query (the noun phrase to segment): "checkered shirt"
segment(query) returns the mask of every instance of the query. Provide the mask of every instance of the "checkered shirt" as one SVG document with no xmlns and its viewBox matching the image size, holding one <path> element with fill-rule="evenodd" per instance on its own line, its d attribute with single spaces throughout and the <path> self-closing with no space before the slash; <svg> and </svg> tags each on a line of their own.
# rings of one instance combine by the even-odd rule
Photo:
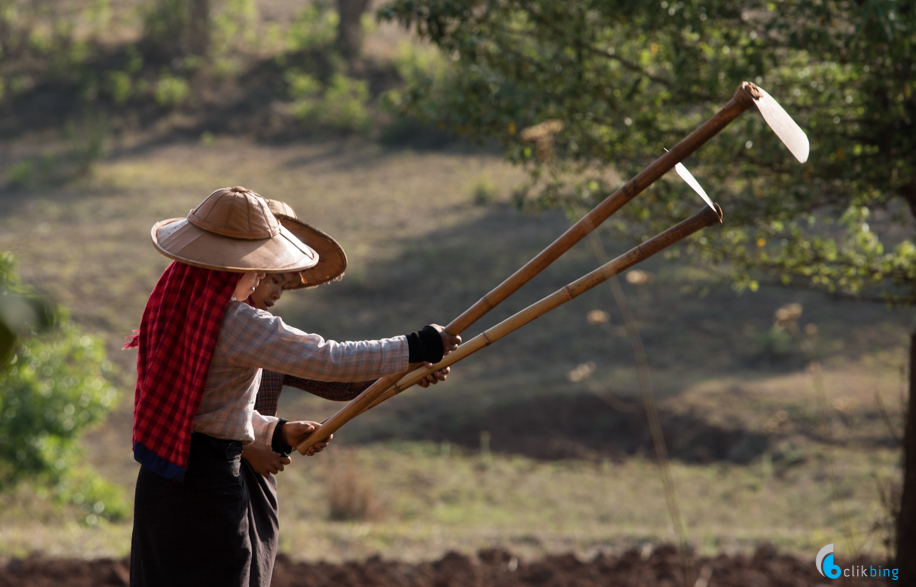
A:
<svg viewBox="0 0 916 587">
<path fill-rule="evenodd" d="M 216 347 L 210 362 L 207 380 L 202 399 L 193 423 L 193 430 L 216 437 L 269 446 L 278 418 L 263 415 L 254 409 L 255 400 L 262 376 L 261 368 L 303 379 L 326 382 L 343 382 L 364 381 L 403 371 L 408 367 L 408 344 L 405 336 L 371 341 L 337 342 L 287 326 L 279 317 L 234 300 L 229 303 L 222 323 Z"/>
<path fill-rule="evenodd" d="M 372 384 L 374 380 L 356 383 L 325 382 L 300 378 L 262 369 L 261 381 L 254 408 L 260 415 L 273 416 L 277 414 L 280 395 L 284 386 L 294 387 L 332 401 L 351 401 Z"/>
</svg>

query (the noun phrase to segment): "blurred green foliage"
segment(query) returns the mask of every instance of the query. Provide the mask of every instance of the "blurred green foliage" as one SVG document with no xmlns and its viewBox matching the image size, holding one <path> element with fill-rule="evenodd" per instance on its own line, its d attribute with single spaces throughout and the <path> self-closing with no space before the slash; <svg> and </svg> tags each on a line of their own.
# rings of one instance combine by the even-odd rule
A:
<svg viewBox="0 0 916 587">
<path fill-rule="evenodd" d="M 916 207 L 916 7 L 910 2 L 871 0 L 852 2 L 784 0 L 753 6 L 737 0 L 636 2 L 632 0 L 518 1 L 395 0 L 380 10 L 381 18 L 401 22 L 435 44 L 452 63 L 447 74 L 406 77 L 411 84 L 395 98 L 401 111 L 473 138 L 501 142 L 508 158 L 531 171 L 523 202 L 535 206 L 592 207 L 620 185 L 609 169 L 633 176 L 723 106 L 743 81 L 755 82 L 776 98 L 808 134 L 812 144 L 809 163 L 799 166 L 754 111 L 744 114 L 686 162 L 725 214 L 725 226 L 696 235 L 683 250 L 686 259 L 729 270 L 736 287 L 755 289 L 764 281 L 904 304 L 916 303 L 916 252 L 908 224 Z M 622 210 L 609 225 L 639 241 L 696 210 L 700 204 L 677 182 L 660 181 Z M 523 129 L 551 120 L 561 121 L 562 129 L 537 142 L 524 139 Z"/>
<path fill-rule="evenodd" d="M 102 420 L 112 407 L 117 393 L 107 380 L 112 368 L 100 339 L 83 333 L 69 322 L 65 312 L 26 293 L 15 275 L 13 259 L 8 252 L 0 255 L 0 388 L 3 392 L 0 396 L 0 489 L 9 489 L 23 482 L 35 482 L 59 499 L 81 505 L 88 500 L 91 510 L 86 512 L 87 523 L 95 523 L 101 515 L 111 518 L 122 517 L 127 511 L 121 493 L 81 464 L 80 434 L 88 427 Z"/>
<path fill-rule="evenodd" d="M 185 79 L 172 75 L 168 70 L 163 70 L 155 86 L 154 95 L 156 101 L 160 106 L 168 108 L 179 105 L 185 101 L 189 96 L 190 90 L 188 83 Z"/>
<path fill-rule="evenodd" d="M 445 96 L 433 97 L 433 93 L 447 90 L 450 86 L 451 77 L 455 72 L 448 67 L 449 63 L 446 57 L 433 46 L 419 46 L 408 43 L 400 43 L 394 59 L 394 65 L 399 75 L 405 82 L 405 87 L 391 89 L 382 97 L 385 106 L 404 115 L 421 116 L 429 120 L 438 121 L 443 113 L 440 109 L 444 106 Z M 428 94 L 421 94 L 421 88 L 425 88 L 424 92 L 431 92 Z"/>
<path fill-rule="evenodd" d="M 108 117 L 111 124 L 92 124 L 93 129 L 104 129 L 106 134 L 140 125 L 150 127 L 156 119 L 177 111 L 187 115 L 186 120 L 202 119 L 220 107 L 223 95 L 246 102 L 245 94 L 251 94 L 249 111 L 269 109 L 272 102 L 284 103 L 307 131 L 365 132 L 374 124 L 376 107 L 369 83 L 371 72 L 352 74 L 336 43 L 340 18 L 332 2 L 320 0 L 298 8 L 290 22 L 262 22 L 255 0 L 144 0 L 132 13 L 118 8 L 120 26 L 130 19 L 133 33 L 110 31 L 114 9 L 107 0 L 81 5 L 35 0 L 0 0 L 0 53 L 4 61 L 0 73 L 0 111 L 28 113 L 10 120 L 9 126 L 23 132 L 45 128 L 61 129 L 80 121 Z M 7 173 L 10 186 L 48 183 L 34 162 L 25 162 Z M 215 117 L 204 125 L 239 128 L 239 120 Z M 319 83 L 315 91 L 302 90 L 302 75 Z M 84 153 L 100 158 L 102 149 L 87 148 Z M 90 165 L 76 165 L 76 169 L 84 174 Z M 68 174 L 52 173 L 55 181 Z"/>
<path fill-rule="evenodd" d="M 54 326 L 57 320 L 54 308 L 44 300 L 29 293 L 16 279 L 14 258 L 10 252 L 0 252 L 0 374 L 6 369 L 20 336 L 45 331 Z"/>
<path fill-rule="evenodd" d="M 294 99 L 293 110 L 297 119 L 307 124 L 318 124 L 345 131 L 367 131 L 372 122 L 367 106 L 369 99 L 368 82 L 354 79 L 339 73 L 333 74 L 326 85 L 308 74 L 288 70 L 286 76 L 290 95 Z"/>
<path fill-rule="evenodd" d="M 339 16 L 329 2 L 319 0 L 309 3 L 300 10 L 291 24 L 287 32 L 287 47 L 290 52 L 294 52 L 318 50 L 327 50 L 333 45 L 339 20 Z"/>
<path fill-rule="evenodd" d="M 186 45 L 192 18 L 189 9 L 191 4 L 183 0 L 157 0 L 142 4 L 143 37 L 148 46 L 156 47 L 165 58 L 175 57 L 187 51 Z"/>
</svg>

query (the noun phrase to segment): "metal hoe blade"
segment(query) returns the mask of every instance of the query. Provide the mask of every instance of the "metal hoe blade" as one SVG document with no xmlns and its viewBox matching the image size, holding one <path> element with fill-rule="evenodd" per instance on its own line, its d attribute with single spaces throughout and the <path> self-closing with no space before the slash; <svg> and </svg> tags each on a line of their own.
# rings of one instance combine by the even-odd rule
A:
<svg viewBox="0 0 916 587">
<path fill-rule="evenodd" d="M 712 210 L 716 210 L 715 206 L 700 184 L 681 162 L 679 162 L 674 166 L 677 173 L 704 201 Z M 668 149 L 663 149 L 668 153 Z"/>
<path fill-rule="evenodd" d="M 715 210 L 715 207 L 713 203 L 697 180 L 693 176 L 682 163 L 677 163 L 675 167 L 676 172 L 696 193 L 700 195 L 705 202 L 711 209 Z"/>
<path fill-rule="evenodd" d="M 809 141 L 804 132 L 792 118 L 779 104 L 776 100 L 760 87 L 749 83 L 745 85 L 764 119 L 777 136 L 800 163 L 806 163 L 809 153 Z"/>
</svg>

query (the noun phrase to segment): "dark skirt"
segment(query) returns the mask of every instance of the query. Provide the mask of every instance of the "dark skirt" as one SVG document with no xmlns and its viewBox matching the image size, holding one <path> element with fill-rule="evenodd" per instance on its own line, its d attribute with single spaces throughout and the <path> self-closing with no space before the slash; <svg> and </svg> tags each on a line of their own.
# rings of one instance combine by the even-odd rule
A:
<svg viewBox="0 0 916 587">
<path fill-rule="evenodd" d="M 278 534 L 279 528 L 278 517 L 277 482 L 274 474 L 265 477 L 254 470 L 246 460 L 242 459 L 242 468 L 249 494 L 249 535 L 253 553 L 252 557 L 249 587 L 269 587 L 278 548 Z"/>
<path fill-rule="evenodd" d="M 248 587 L 252 553 L 249 535 L 248 506 L 248 491 L 241 471 L 241 443 L 193 433 L 187 471 L 183 483 L 167 479 L 141 466 L 136 489 L 130 564 L 130 587 L 166 587 L 179 586 Z"/>
</svg>

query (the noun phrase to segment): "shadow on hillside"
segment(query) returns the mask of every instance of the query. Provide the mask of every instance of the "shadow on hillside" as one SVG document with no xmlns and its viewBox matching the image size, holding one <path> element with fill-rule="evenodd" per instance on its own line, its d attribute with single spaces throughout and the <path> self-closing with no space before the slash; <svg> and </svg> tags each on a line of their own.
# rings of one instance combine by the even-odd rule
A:
<svg viewBox="0 0 916 587">
<path fill-rule="evenodd" d="M 620 461 L 626 457 L 639 456 L 655 459 L 655 449 L 645 415 L 641 407 L 632 414 L 615 411 L 593 395 L 578 394 L 567 397 L 545 396 L 507 401 L 484 411 L 446 412 L 440 411 L 423 419 L 416 427 L 401 433 L 388 432 L 381 426 L 377 431 L 377 440 L 401 440 L 447 442 L 472 450 L 490 450 L 494 452 L 523 455 L 530 458 L 554 460 L 567 458 Z M 739 429 L 726 429 L 709 423 L 701 416 L 693 414 L 674 414 L 664 410 L 658 410 L 669 457 L 685 462 L 702 464 L 718 461 L 729 461 L 745 465 L 768 450 L 769 442 L 767 435 Z"/>
<path fill-rule="evenodd" d="M 725 375 L 771 375 L 799 372 L 814 358 L 843 356 L 853 359 L 879 348 L 897 348 L 906 332 L 893 330 L 900 313 L 879 305 L 836 301 L 813 293 L 762 287 L 757 293 L 736 294 L 728 283 L 716 280 L 682 262 L 671 262 L 658 255 L 638 265 L 654 277 L 647 285 L 631 285 L 621 275 L 620 282 L 632 308 L 660 399 L 689 384 Z M 285 320 L 294 326 L 338 340 L 355 340 L 397 335 L 431 322 L 446 325 L 508 277 L 570 227 L 562 213 L 524 214 L 504 203 L 486 207 L 466 222 L 441 229 L 425 237 L 393 240 L 385 244 L 396 252 L 386 259 L 349 272 L 343 280 L 302 294 L 292 294 L 280 309 Z M 600 285 L 511 334 L 458 366 L 485 362 L 490 376 L 499 376 L 501 389 L 507 381 L 494 368 L 531 369 L 558 380 L 539 386 L 543 389 L 569 386 L 565 375 L 579 364 L 592 360 L 598 367 L 597 378 L 615 369 L 635 370 L 632 348 L 619 311 L 607 285 Z M 585 243 L 580 243 L 462 334 L 465 341 L 596 268 L 599 264 Z M 817 335 L 803 344 L 786 332 L 774 328 L 774 312 L 790 301 L 804 307 L 799 326 L 812 326 Z M 601 236 L 609 255 L 623 254 L 630 245 Z M 590 323 L 588 313 L 598 308 L 607 314 L 605 324 Z M 673 377 L 657 377 L 658 373 L 673 373 Z"/>
<path fill-rule="evenodd" d="M 388 440 L 447 442 L 480 451 L 482 431 L 488 433 L 490 450 L 546 459 L 617 459 L 640 454 L 654 459 L 654 448 L 642 408 L 631 414 L 615 411 L 566 375 L 581 363 L 594 362 L 596 379 L 617 395 L 639 405 L 632 348 L 607 286 L 600 286 L 539 319 L 454 367 L 452 379 L 432 391 L 407 394 L 345 429 L 346 436 L 357 442 Z M 640 289 L 623 280 L 622 284 L 636 315 L 660 407 L 697 383 L 726 376 L 768 377 L 802 371 L 808 362 L 795 341 L 773 340 L 773 312 L 788 301 L 802 303 L 806 321 L 817 322 L 827 352 L 854 357 L 877 344 L 889 345 L 886 327 L 893 316 L 883 307 L 860 305 L 852 316 L 845 303 L 804 293 L 767 289 L 741 296 L 724 283 L 685 274 L 685 265 L 654 258 L 639 266 L 656 277 Z M 394 244 L 401 252 L 358 275 L 308 293 L 308 302 L 283 307 L 284 318 L 293 325 L 342 341 L 396 335 L 433 321 L 445 325 L 525 263 L 570 225 L 560 213 L 525 215 L 506 205 L 493 205 L 471 221 L 436 232 L 433 239 L 408 239 Z M 724 461 L 747 463 L 771 449 L 768 435 L 742 428 L 742 421 L 727 429 L 714 423 L 716 414 L 659 410 L 669 456 L 690 463 Z M 464 341 L 593 269 L 599 263 L 582 243 L 464 333 Z M 590 324 L 585 316 L 595 308 L 609 313 L 611 331 Z M 841 348 L 836 343 L 852 327 L 861 333 L 855 343 Z M 760 410 L 755 398 L 721 400 L 747 402 L 743 410 Z M 604 243 L 617 255 L 627 248 L 623 243 Z"/>
</svg>

